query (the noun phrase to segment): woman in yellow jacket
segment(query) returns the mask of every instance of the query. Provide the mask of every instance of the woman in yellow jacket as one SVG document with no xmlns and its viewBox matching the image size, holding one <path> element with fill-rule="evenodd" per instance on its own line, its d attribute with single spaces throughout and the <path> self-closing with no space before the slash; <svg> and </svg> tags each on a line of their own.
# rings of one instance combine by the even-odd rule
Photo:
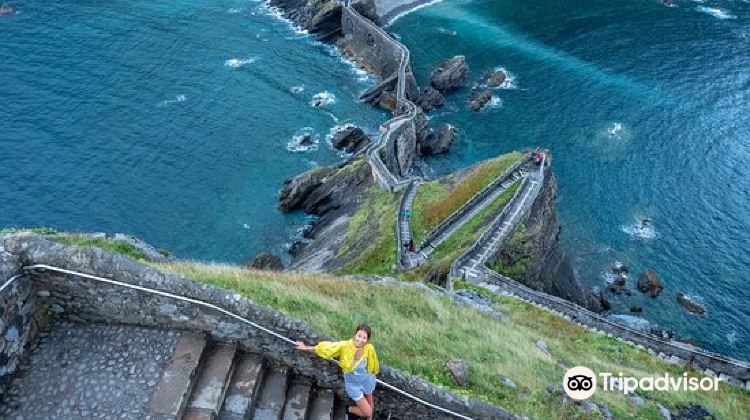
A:
<svg viewBox="0 0 750 420">
<path fill-rule="evenodd" d="M 314 346 L 308 346 L 300 341 L 296 342 L 297 350 L 313 351 L 318 355 L 327 359 L 338 358 L 339 365 L 343 369 L 346 394 L 356 402 L 356 406 L 349 407 L 349 413 L 370 420 L 374 412 L 374 400 L 372 395 L 376 385 L 375 375 L 379 373 L 379 364 L 374 346 L 369 342 L 371 337 L 371 328 L 366 324 L 362 324 L 356 327 L 353 338 L 349 340 L 334 342 L 322 341 Z"/>
</svg>

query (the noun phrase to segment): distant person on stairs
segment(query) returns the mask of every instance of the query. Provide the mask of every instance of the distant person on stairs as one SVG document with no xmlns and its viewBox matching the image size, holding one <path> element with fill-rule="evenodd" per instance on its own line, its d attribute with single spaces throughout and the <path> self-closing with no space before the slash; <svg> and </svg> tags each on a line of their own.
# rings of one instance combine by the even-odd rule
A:
<svg viewBox="0 0 750 420">
<path fill-rule="evenodd" d="M 339 366 L 342 368 L 344 375 L 345 389 L 348 396 L 356 402 L 356 406 L 349 406 L 349 414 L 371 420 L 374 413 L 374 401 L 373 394 L 376 384 L 375 375 L 379 373 L 379 363 L 374 346 L 369 342 L 371 338 L 371 328 L 366 324 L 362 324 L 356 327 L 353 338 L 348 340 L 336 342 L 322 341 L 314 346 L 308 346 L 300 341 L 296 342 L 296 349 L 304 351 L 313 351 L 318 355 L 327 359 L 338 359 Z"/>
</svg>

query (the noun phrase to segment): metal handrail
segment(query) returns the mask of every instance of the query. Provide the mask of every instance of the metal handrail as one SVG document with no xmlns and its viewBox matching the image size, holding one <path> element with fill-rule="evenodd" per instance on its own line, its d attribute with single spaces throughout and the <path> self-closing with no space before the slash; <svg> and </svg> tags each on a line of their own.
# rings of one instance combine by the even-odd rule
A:
<svg viewBox="0 0 750 420">
<path fill-rule="evenodd" d="M 196 299 L 178 295 L 171 293 L 118 281 L 45 264 L 36 264 L 22 267 L 24 272 L 35 270 L 48 270 L 85 278 L 96 281 L 119 286 L 187 302 L 203 307 L 212 309 L 239 321 L 269 334 L 290 344 L 296 344 L 296 341 L 282 335 L 216 305 Z M 467 420 L 473 420 L 472 418 L 428 402 L 386 382 L 376 378 L 377 383 L 389 389 L 428 407 L 432 408 L 453 416 Z M 17 279 L 23 277 L 23 274 L 18 274 L 13 276 L 0 287 L 0 293 Z"/>
</svg>

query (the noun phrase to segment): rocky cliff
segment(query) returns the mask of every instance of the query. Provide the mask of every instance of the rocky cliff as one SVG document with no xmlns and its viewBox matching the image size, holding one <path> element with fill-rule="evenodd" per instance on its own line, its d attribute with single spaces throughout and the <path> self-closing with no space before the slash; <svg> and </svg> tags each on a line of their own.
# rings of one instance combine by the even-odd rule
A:
<svg viewBox="0 0 750 420">
<path fill-rule="evenodd" d="M 561 297 L 598 312 L 607 309 L 607 304 L 598 292 L 584 289 L 576 278 L 570 259 L 561 242 L 562 227 L 556 215 L 555 202 L 557 195 L 557 181 L 548 166 L 544 184 L 525 221 L 518 228 L 496 256 L 492 266 L 498 271 L 532 288 Z"/>
</svg>

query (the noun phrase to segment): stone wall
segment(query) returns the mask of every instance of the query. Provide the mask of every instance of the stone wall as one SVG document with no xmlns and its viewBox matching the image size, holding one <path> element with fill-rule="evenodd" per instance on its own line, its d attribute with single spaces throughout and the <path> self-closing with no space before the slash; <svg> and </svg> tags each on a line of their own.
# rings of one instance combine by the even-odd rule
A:
<svg viewBox="0 0 750 420">
<path fill-rule="evenodd" d="M 16 280 L 0 293 L 0 401 L 10 379 L 17 370 L 20 361 L 25 355 L 44 318 L 41 304 L 31 280 L 21 278 Z M 0 285 L 4 284 L 9 279 L 20 272 L 21 262 L 18 257 L 4 250 L 0 243 Z"/>
<path fill-rule="evenodd" d="M 342 27 L 343 39 L 338 43 L 345 55 L 353 59 L 361 66 L 371 73 L 377 75 L 380 80 L 385 80 L 397 73 L 402 55 L 401 45 L 393 38 L 387 34 L 374 23 L 351 8 L 344 7 L 342 11 Z M 406 99 L 412 99 L 418 97 L 418 89 L 409 65 L 406 77 Z"/>
<path fill-rule="evenodd" d="M 342 390 L 340 371 L 334 364 L 309 354 L 297 351 L 288 343 L 209 308 L 137 290 L 46 270 L 41 270 L 30 275 L 38 290 L 38 294 L 57 316 L 74 321 L 130 324 L 163 328 L 203 330 L 211 335 L 214 340 L 237 342 L 246 351 L 259 353 L 267 358 L 291 367 L 300 374 L 314 378 L 319 386 Z M 312 343 L 332 338 L 321 335 L 301 321 L 287 317 L 270 308 L 254 304 L 231 291 L 197 283 L 140 264 L 129 258 L 97 249 L 78 248 L 55 244 L 33 235 L 0 236 L 0 244 L 17 257 L 24 266 L 44 264 L 112 279 L 126 284 L 142 286 L 206 302 L 232 312 L 292 339 Z M 514 417 L 502 409 L 453 394 L 420 379 L 412 377 L 383 365 L 380 379 L 428 401 L 478 419 Z M 442 413 L 380 386 L 376 392 L 381 413 L 390 413 L 396 418 L 450 418 Z"/>
</svg>

